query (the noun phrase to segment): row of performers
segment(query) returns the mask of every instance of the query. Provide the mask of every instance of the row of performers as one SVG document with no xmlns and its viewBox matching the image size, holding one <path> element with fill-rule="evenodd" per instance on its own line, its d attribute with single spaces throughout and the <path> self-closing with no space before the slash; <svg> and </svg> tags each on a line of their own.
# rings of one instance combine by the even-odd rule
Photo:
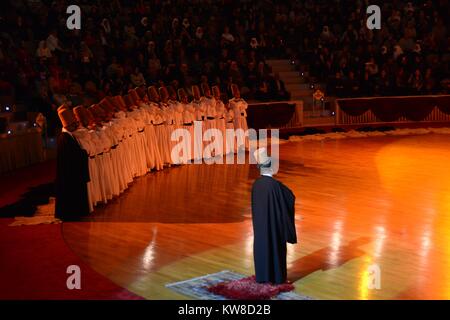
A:
<svg viewBox="0 0 450 320">
<path fill-rule="evenodd" d="M 222 156 L 248 147 L 248 139 L 242 134 L 234 135 L 235 129 L 247 130 L 246 111 L 248 104 L 241 98 L 238 86 L 232 85 L 233 97 L 226 106 L 221 100 L 219 87 L 214 86 L 211 91 L 208 85 L 202 85 L 203 97 L 198 86 L 193 86 L 192 91 L 194 99 L 191 103 L 184 89 L 179 89 L 178 94 L 170 87 L 162 87 L 158 90 L 154 87 L 133 89 L 123 96 L 107 97 L 98 103 L 87 108 L 79 106 L 72 110 L 63 105 L 57 110 L 63 129 L 57 140 L 57 170 L 55 215 L 65 221 L 76 220 L 93 211 L 95 206 L 100 203 L 106 203 L 126 190 L 134 178 L 144 175 L 152 170 L 160 170 L 168 166 L 190 162 L 204 157 L 204 134 L 216 129 L 222 137 L 223 148 L 216 148 L 210 156 Z M 171 136 L 176 129 L 187 134 L 181 140 L 184 144 L 182 152 L 173 152 L 174 147 L 180 143 Z M 201 125 L 200 135 L 195 130 Z"/>
</svg>

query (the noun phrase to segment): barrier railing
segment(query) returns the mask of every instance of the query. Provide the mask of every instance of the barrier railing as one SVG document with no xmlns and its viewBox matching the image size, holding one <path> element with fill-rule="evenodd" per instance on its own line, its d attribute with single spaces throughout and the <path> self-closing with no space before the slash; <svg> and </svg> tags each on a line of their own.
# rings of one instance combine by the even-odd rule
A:
<svg viewBox="0 0 450 320">
<path fill-rule="evenodd" d="M 267 129 L 276 129 L 300 127 L 303 125 L 303 101 L 300 100 L 296 101 L 279 101 L 259 103 L 249 103 L 247 111 L 247 120 L 249 128 L 260 129 L 264 128 Z"/>
<path fill-rule="evenodd" d="M 338 99 L 336 101 L 336 125 L 351 124 L 363 124 L 378 123 L 401 122 L 450 122 L 450 95 L 432 95 L 428 96 L 414 96 L 392 97 L 381 97 Z"/>
</svg>

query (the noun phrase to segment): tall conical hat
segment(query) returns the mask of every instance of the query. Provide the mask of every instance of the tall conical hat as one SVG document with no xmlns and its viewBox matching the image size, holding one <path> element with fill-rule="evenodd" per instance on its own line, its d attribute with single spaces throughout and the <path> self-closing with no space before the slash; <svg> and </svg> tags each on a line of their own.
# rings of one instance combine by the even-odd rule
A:
<svg viewBox="0 0 450 320">
<path fill-rule="evenodd" d="M 145 99 L 147 98 L 147 94 L 145 88 L 143 87 L 138 87 L 135 89 L 140 98 L 141 99 Z"/>
<path fill-rule="evenodd" d="M 231 84 L 231 91 L 234 96 L 236 94 L 234 93 L 239 93 L 240 95 L 239 87 L 235 84 Z"/>
<path fill-rule="evenodd" d="M 135 105 L 138 105 L 138 103 L 141 99 L 138 94 L 136 90 L 134 89 L 130 89 L 129 92 L 128 92 L 132 100 Z"/>
<path fill-rule="evenodd" d="M 88 109 L 88 110 L 90 114 L 93 118 L 95 122 L 101 122 L 101 117 L 96 104 L 92 104 Z"/>
<path fill-rule="evenodd" d="M 94 107 L 95 113 L 99 119 L 103 120 L 102 121 L 106 119 L 107 115 L 105 110 L 104 110 L 100 104 L 95 104 Z"/>
<path fill-rule="evenodd" d="M 62 105 L 58 107 L 57 112 L 59 112 L 61 110 L 65 109 L 69 109 L 67 105 L 66 104 L 62 104 Z"/>
<path fill-rule="evenodd" d="M 157 88 L 154 86 L 150 86 L 148 89 L 148 95 L 151 101 L 157 102 L 155 101 L 156 99 L 154 98 L 160 99 L 160 98 Z"/>
<path fill-rule="evenodd" d="M 78 122 L 77 121 L 72 111 L 73 110 L 71 110 L 67 108 L 62 108 L 58 111 L 58 115 L 62 124 L 62 125 L 64 128 L 68 127 L 74 123 Z"/>
<path fill-rule="evenodd" d="M 130 95 L 128 94 L 127 94 L 123 96 L 123 99 L 127 108 L 131 110 L 134 105 L 134 103 Z"/>
<path fill-rule="evenodd" d="M 159 90 L 159 94 L 162 101 L 165 101 L 169 99 L 169 95 L 168 91 L 166 87 L 160 87 Z"/>
<path fill-rule="evenodd" d="M 102 106 L 103 107 L 107 109 L 108 113 L 113 114 L 115 112 L 115 108 L 114 107 L 110 101 L 110 100 L 105 97 L 105 98 L 102 99 L 100 103 Z"/>
<path fill-rule="evenodd" d="M 200 90 L 198 86 L 197 85 L 193 85 L 192 88 L 192 93 L 194 96 L 195 97 L 198 93 L 199 98 L 201 95 Z"/>
<path fill-rule="evenodd" d="M 206 83 L 202 83 L 201 86 L 202 92 L 204 96 L 206 96 L 206 92 L 210 92 L 209 93 L 211 92 L 210 89 L 209 85 Z"/>
<path fill-rule="evenodd" d="M 114 97 L 116 101 L 118 106 L 119 106 L 120 110 L 125 111 L 127 110 L 127 106 L 125 102 L 123 97 L 119 95 Z"/>
<path fill-rule="evenodd" d="M 85 112 L 86 116 L 88 119 L 88 123 L 90 124 L 95 123 L 95 118 L 90 109 L 89 108 L 85 108 Z"/>
<path fill-rule="evenodd" d="M 178 90 L 178 97 L 180 101 L 181 101 L 183 97 L 187 97 L 186 91 L 182 88 L 181 88 L 179 89 Z"/>
<path fill-rule="evenodd" d="M 176 100 L 177 94 L 175 90 L 172 86 L 167 86 L 167 91 L 169 95 L 170 100 L 171 99 L 174 99 L 175 98 Z"/>
<path fill-rule="evenodd" d="M 212 87 L 212 91 L 214 95 L 215 96 L 216 96 L 220 97 L 221 95 L 220 89 L 219 86 L 214 86 Z"/>
<path fill-rule="evenodd" d="M 114 110 L 114 112 L 118 112 L 120 109 L 120 107 L 117 100 L 114 98 L 116 97 L 108 96 L 106 97 L 105 98 L 113 108 Z"/>
<path fill-rule="evenodd" d="M 83 126 L 87 126 L 89 122 L 89 120 L 86 114 L 86 110 L 82 105 L 75 107 L 73 110 L 73 112 L 76 118 Z"/>
</svg>

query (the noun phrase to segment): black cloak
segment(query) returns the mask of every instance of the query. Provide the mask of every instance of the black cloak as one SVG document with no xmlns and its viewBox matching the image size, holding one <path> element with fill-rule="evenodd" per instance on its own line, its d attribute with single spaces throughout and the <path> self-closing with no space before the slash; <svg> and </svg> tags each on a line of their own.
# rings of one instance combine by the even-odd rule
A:
<svg viewBox="0 0 450 320">
<path fill-rule="evenodd" d="M 252 189 L 252 214 L 254 237 L 254 259 L 256 278 L 257 283 L 263 283 L 268 282 L 278 284 L 285 283 L 287 274 L 286 259 L 286 243 L 297 243 L 295 224 L 295 197 L 290 189 L 280 182 L 269 176 L 262 176 L 254 182 Z"/>
<path fill-rule="evenodd" d="M 69 133 L 63 132 L 58 136 L 57 145 L 57 163 L 56 186 L 55 192 L 56 196 L 55 213 L 58 218 L 64 221 L 76 220 L 80 217 L 89 213 L 89 206 L 88 199 L 87 184 L 90 180 L 88 162 L 88 154 Z"/>
</svg>

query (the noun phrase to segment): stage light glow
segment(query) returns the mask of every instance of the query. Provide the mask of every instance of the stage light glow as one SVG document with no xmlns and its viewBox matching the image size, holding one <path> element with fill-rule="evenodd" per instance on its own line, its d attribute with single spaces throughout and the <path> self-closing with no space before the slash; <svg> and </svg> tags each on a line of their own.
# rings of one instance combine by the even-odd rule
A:
<svg viewBox="0 0 450 320">
<path fill-rule="evenodd" d="M 157 232 L 157 228 L 155 226 L 153 229 L 153 234 L 152 239 L 149 244 L 146 248 L 144 253 L 142 257 L 142 265 L 145 270 L 150 271 L 153 265 L 154 255 L 154 249 L 156 241 Z"/>
<path fill-rule="evenodd" d="M 371 275 L 369 273 L 369 267 L 372 263 L 372 259 L 370 256 L 366 256 L 360 273 L 359 297 L 360 300 L 368 300 L 369 298 L 369 283 L 371 279 Z"/>
<path fill-rule="evenodd" d="M 377 258 L 382 256 L 383 249 L 383 245 L 386 238 L 387 238 L 385 228 L 382 226 L 378 226 L 376 227 L 375 228 L 375 243 L 374 256 L 377 257 Z"/>
<path fill-rule="evenodd" d="M 337 266 L 339 261 L 339 254 L 342 241 L 342 224 L 343 224 L 342 220 L 340 220 L 335 222 L 334 227 L 334 231 L 332 235 L 331 244 L 331 252 L 329 258 L 329 263 L 334 266 Z"/>
</svg>

